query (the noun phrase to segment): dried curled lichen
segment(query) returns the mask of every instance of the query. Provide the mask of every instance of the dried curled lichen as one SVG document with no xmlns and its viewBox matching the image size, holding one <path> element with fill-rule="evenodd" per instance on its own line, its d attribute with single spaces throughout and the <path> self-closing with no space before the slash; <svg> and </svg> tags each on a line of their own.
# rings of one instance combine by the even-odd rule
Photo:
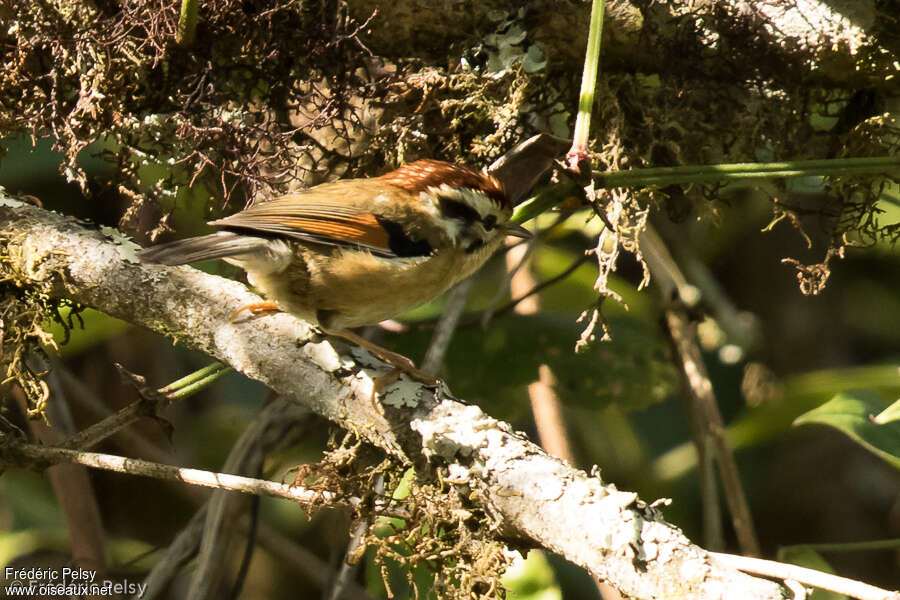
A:
<svg viewBox="0 0 900 600">
<path fill-rule="evenodd" d="M 360 560 L 367 548 L 372 548 L 374 560 L 381 567 L 384 583 L 391 598 L 389 564 L 401 567 L 417 597 L 424 596 L 414 575 L 420 568 L 432 573 L 434 590 L 439 598 L 483 599 L 504 597 L 505 591 L 499 581 L 515 556 L 497 538 L 495 525 L 485 513 L 466 498 L 459 487 L 449 484 L 419 483 L 406 466 L 389 459 L 381 459 L 381 454 L 364 445 L 352 434 L 347 434 L 338 446 L 331 440 L 332 449 L 319 462 L 298 467 L 295 482 L 309 489 L 319 489 L 345 497 L 356 497 L 354 522 L 366 524 L 366 531 L 347 554 L 350 561 Z M 306 505 L 307 511 L 327 504 L 323 502 Z M 403 519 L 380 516 L 384 514 L 402 515 Z"/>
<path fill-rule="evenodd" d="M 479 599 L 504 598 L 506 591 L 499 580 L 512 563 L 513 555 L 498 538 L 490 520 L 483 510 L 468 503 L 458 490 L 450 486 L 422 485 L 412 481 L 409 486 L 409 496 L 403 501 L 411 516 L 403 522 L 384 520 L 365 541 L 375 549 L 375 560 L 382 565 L 382 574 L 385 585 L 389 587 L 386 565 L 392 562 L 404 567 L 409 585 L 415 589 L 417 598 L 422 596 L 413 575 L 419 566 L 429 571 L 434 576 L 434 592 L 438 598 Z"/>
<path fill-rule="evenodd" d="M 0 239 L 0 378 L 0 384 L 16 383 L 26 395 L 29 417 L 43 415 L 49 395 L 49 388 L 43 378 L 45 374 L 39 364 L 43 362 L 35 359 L 34 354 L 42 355 L 46 346 L 55 346 L 52 336 L 44 330 L 45 316 L 51 308 L 49 299 L 33 289 L 24 286 L 2 265 L 11 247 Z"/>
<path fill-rule="evenodd" d="M 520 137 L 518 118 L 526 77 L 513 73 L 497 78 L 434 69 L 431 76 L 412 62 L 395 63 L 374 56 L 362 41 L 371 21 L 383 26 L 375 13 L 354 19 L 342 3 L 322 7 L 286 0 L 265 3 L 216 0 L 204 3 L 194 46 L 182 47 L 176 41 L 178 3 L 153 1 L 95 6 L 89 3 L 61 4 L 13 0 L 0 8 L 4 28 L 0 32 L 0 134 L 50 136 L 63 157 L 60 169 L 68 180 L 78 182 L 86 193 L 114 193 L 126 201 L 120 227 L 133 232 L 151 216 L 153 237 L 168 228 L 165 216 L 191 199 L 207 203 L 207 210 L 220 209 L 233 195 L 238 203 L 355 172 L 375 173 L 386 163 L 437 155 L 472 162 L 492 159 Z M 82 167 L 82 153 L 95 153 L 112 168 L 91 179 Z"/>
<path fill-rule="evenodd" d="M 85 192 L 107 189 L 133 202 L 122 223 L 135 226 L 141 209 L 148 200 L 166 213 L 174 208 L 178 187 L 198 184 L 208 192 L 226 199 L 239 189 L 247 197 L 302 177 L 320 161 L 345 163 L 353 157 L 344 156 L 334 147 L 324 149 L 311 132 L 326 123 L 345 133 L 360 120 L 356 111 L 346 110 L 351 89 L 366 94 L 361 76 L 343 74 L 361 66 L 366 53 L 358 43 L 359 24 L 340 10 L 330 13 L 287 0 L 270 3 L 216 1 L 205 3 L 199 32 L 203 42 L 184 49 L 175 42 L 179 3 L 158 1 L 95 6 L 89 3 L 48 3 L 14 0 L 0 9 L 4 26 L 0 36 L 0 126 L 3 135 L 27 134 L 34 138 L 51 135 L 55 149 L 65 154 L 60 169 L 68 180 L 78 182 Z M 113 166 L 106 181 L 90 181 L 77 158 L 87 147 Z"/>
<path fill-rule="evenodd" d="M 28 418 L 43 417 L 50 391 L 44 378 L 47 373 L 46 351 L 50 349 L 57 350 L 57 343 L 46 327 L 51 320 L 60 323 L 66 336 L 62 343 L 68 341 L 68 332 L 73 326 L 73 318 L 78 318 L 79 308 L 69 301 L 51 298 L 39 288 L 29 284 L 13 266 L 22 262 L 15 254 L 21 251 L 22 246 L 15 242 L 12 231 L 0 231 L 0 386 L 12 383 L 18 386 L 25 395 Z"/>
<path fill-rule="evenodd" d="M 49 388 L 43 378 L 45 374 L 30 356 L 35 353 L 42 354 L 45 346 L 53 345 L 53 338 L 43 329 L 45 305 L 40 300 L 31 297 L 6 281 L 0 281 L 0 367 L 1 385 L 13 382 L 18 385 L 25 394 L 28 405 L 28 417 L 34 417 L 43 415 L 49 395 Z"/>
</svg>

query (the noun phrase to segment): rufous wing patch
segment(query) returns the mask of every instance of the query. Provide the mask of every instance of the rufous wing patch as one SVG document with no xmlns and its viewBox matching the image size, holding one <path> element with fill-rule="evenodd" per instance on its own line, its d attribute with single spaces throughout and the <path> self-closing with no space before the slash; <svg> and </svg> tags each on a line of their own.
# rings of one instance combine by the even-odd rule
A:
<svg viewBox="0 0 900 600">
<path fill-rule="evenodd" d="M 304 232 L 313 233 L 329 237 L 339 242 L 360 244 L 385 249 L 389 248 L 389 235 L 380 225 L 372 213 L 362 213 L 351 217 L 321 218 L 291 217 L 284 217 L 281 222 L 284 226 Z"/>
<path fill-rule="evenodd" d="M 358 246 L 368 248 L 382 256 L 392 255 L 390 248 L 390 235 L 379 223 L 374 214 L 366 212 L 352 212 L 336 207 L 330 211 L 325 206 L 281 203 L 273 203 L 256 206 L 225 218 L 210 222 L 209 224 L 236 230 L 274 234 L 305 241 L 344 246 Z"/>
</svg>

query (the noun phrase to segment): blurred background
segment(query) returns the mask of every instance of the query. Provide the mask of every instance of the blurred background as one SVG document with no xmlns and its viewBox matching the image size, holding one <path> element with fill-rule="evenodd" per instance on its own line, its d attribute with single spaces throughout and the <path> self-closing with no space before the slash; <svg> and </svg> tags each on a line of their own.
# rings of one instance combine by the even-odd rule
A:
<svg viewBox="0 0 900 600">
<path fill-rule="evenodd" d="M 845 259 L 834 261 L 827 287 L 818 296 L 801 295 L 793 267 L 780 263 L 783 256 L 818 258 L 792 226 L 761 232 L 772 218 L 771 204 L 752 187 L 730 189 L 713 219 L 697 219 L 706 207 L 690 205 L 676 221 L 658 215 L 655 225 L 678 260 L 715 283 L 721 302 L 732 307 L 731 323 L 712 320 L 705 305 L 694 310 L 706 364 L 728 431 L 765 557 L 806 556 L 801 561 L 885 588 L 900 588 L 900 552 L 896 549 L 811 553 L 795 545 L 847 543 L 900 537 L 900 471 L 837 429 L 820 425 L 791 426 L 794 419 L 849 389 L 867 389 L 886 404 L 900 393 L 900 252 L 885 242 L 848 250 Z M 450 346 L 443 373 L 454 394 L 537 438 L 526 391 L 543 363 L 552 367 L 578 467 L 598 466 L 604 479 L 647 500 L 671 498 L 664 516 L 699 544 L 703 540 L 696 462 L 682 386 L 661 321 L 663 304 L 655 287 L 637 292 L 642 270 L 630 255 L 622 257 L 611 286 L 627 304 L 605 303 L 612 338 L 576 355 L 572 349 L 583 327 L 575 318 L 593 302 L 597 264 L 589 259 L 562 280 L 540 292 L 541 312 L 530 316 L 500 310 L 509 302 L 503 257 L 498 255 L 476 278 L 460 326 Z M 57 378 L 78 430 L 138 399 L 135 389 L 119 377 L 113 363 L 144 376 L 152 387 L 163 386 L 211 362 L 209 358 L 172 344 L 168 339 L 87 310 L 53 363 Z M 165 411 L 165 424 L 149 419 L 104 443 L 99 451 L 218 471 L 233 444 L 270 395 L 264 387 L 232 372 L 201 392 Z M 329 571 L 343 554 L 349 523 L 339 511 L 325 510 L 309 515 L 288 501 L 264 498 L 258 503 L 263 535 L 252 557 L 242 598 L 307 597 L 321 593 L 313 574 Z M 125 573 L 142 573 L 192 517 L 208 490 L 91 470 L 114 567 Z M 12 469 L 0 476 L 0 565 L 34 552 L 67 552 L 67 526 L 45 474 Z M 114 201 L 81 202 L 81 193 L 58 176 L 59 156 L 43 143 L 7 139 L 9 151 L 0 168 L 0 184 L 10 192 L 34 195 L 47 207 L 102 225 L 116 226 L 124 209 Z M 530 264 L 538 281 L 558 276 L 592 246 L 600 225 L 580 211 L 536 240 Z M 523 597 L 596 597 L 594 583 L 580 570 L 555 557 L 534 555 L 527 569 L 519 567 L 507 582 Z M 263 475 L 278 480 L 296 465 L 318 460 L 334 428 L 309 416 L 265 462 Z M 440 299 L 403 317 L 404 333 L 377 332 L 379 342 L 420 362 L 444 302 Z M 386 598 L 379 567 L 366 558 L 356 580 L 373 598 Z M 173 224 L 179 236 L 204 230 L 202 211 L 182 211 Z M 883 223 L 900 222 L 900 204 L 895 186 L 881 200 Z M 391 576 L 399 598 L 409 593 L 400 569 Z M 186 574 L 169 590 L 172 598 L 185 597 Z M 733 531 L 723 517 L 727 550 L 737 551 Z M 215 262 L 204 267 L 236 278 L 241 274 Z M 85 153 L 83 166 L 93 175 L 103 166 Z M 6 417 L 26 429 L 22 415 L 7 406 Z M 539 229 L 557 218 L 546 214 L 530 226 Z M 485 323 L 485 309 L 497 312 Z"/>
</svg>

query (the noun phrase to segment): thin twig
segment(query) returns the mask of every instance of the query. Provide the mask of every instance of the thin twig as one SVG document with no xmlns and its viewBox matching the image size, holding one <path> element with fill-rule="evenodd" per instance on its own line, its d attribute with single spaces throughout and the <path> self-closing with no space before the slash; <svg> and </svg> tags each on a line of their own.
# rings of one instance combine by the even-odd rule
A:
<svg viewBox="0 0 900 600">
<path fill-rule="evenodd" d="M 794 580 L 810 586 L 849 596 L 861 600 L 900 600 L 900 592 L 887 590 L 857 581 L 799 566 L 756 558 L 721 553 L 711 552 L 712 557 L 730 567 L 741 571 L 784 580 Z"/>
<path fill-rule="evenodd" d="M 698 414 L 693 414 L 690 419 L 692 435 L 698 455 L 698 469 L 701 500 L 704 543 L 705 548 L 712 551 L 722 550 L 725 546 L 725 538 L 723 528 L 722 509 L 719 497 L 715 466 L 716 456 L 711 438 L 702 428 L 703 418 Z M 690 402 L 691 409 L 696 411 L 697 406 L 696 402 Z"/>
<path fill-rule="evenodd" d="M 181 482 L 203 487 L 237 491 L 245 493 L 279 497 L 306 503 L 318 503 L 356 505 L 360 499 L 353 497 L 342 497 L 332 492 L 321 490 L 314 490 L 299 486 L 209 471 L 179 467 L 102 453 L 85 452 L 61 448 L 53 448 L 18 442 L 5 435 L 0 435 L 0 458 L 6 465 L 21 467 L 31 463 L 34 468 L 42 468 L 48 465 L 71 463 L 93 468 L 127 474 L 144 476 L 162 480 Z"/>
<path fill-rule="evenodd" d="M 75 465 L 57 465 L 47 471 L 58 504 L 65 518 L 69 533 L 73 564 L 104 574 L 107 567 L 105 542 L 102 518 L 95 490 L 85 468 Z M 74 430 L 74 422 L 58 376 L 51 369 L 47 378 L 51 393 L 48 399 L 45 417 L 49 425 L 42 420 L 29 420 L 28 424 L 34 436 L 43 444 L 49 445 L 59 443 L 65 433 Z M 24 414 L 27 408 L 25 395 L 17 386 L 12 390 Z M 32 355 L 28 360 L 42 360 L 36 355 Z"/>
<path fill-rule="evenodd" d="M 511 303 L 515 308 L 515 313 L 525 315 L 535 315 L 541 310 L 540 298 L 535 295 L 542 288 L 536 282 L 531 269 L 530 259 L 533 252 L 533 245 L 529 246 L 515 246 L 508 249 L 505 256 L 506 267 L 509 275 L 509 287 L 510 295 L 517 298 Z"/>
<path fill-rule="evenodd" d="M 505 296 L 514 276 L 530 257 L 534 250 L 535 246 L 535 238 L 528 240 L 506 240 L 506 253 L 504 259 L 507 265 L 505 278 L 497 288 L 493 297 L 488 304 L 488 308 L 483 311 L 479 319 L 480 325 L 483 329 L 487 327 L 495 315 L 500 300 Z M 518 258 L 518 262 L 510 262 L 509 258 L 511 253 Z"/>
<path fill-rule="evenodd" d="M 159 393 L 164 394 L 171 399 L 183 399 L 206 387 L 217 380 L 220 377 L 234 371 L 231 367 L 219 361 L 214 362 L 171 383 L 158 390 Z"/>
<path fill-rule="evenodd" d="M 455 286 L 448 294 L 444 310 L 438 322 L 422 363 L 421 370 L 430 375 L 437 375 L 443 364 L 446 353 L 465 306 L 468 294 L 473 284 L 474 279 L 470 276 Z"/>
<path fill-rule="evenodd" d="M 302 486 L 203 470 L 179 467 L 102 453 L 85 452 L 61 448 L 50 448 L 21 442 L 6 434 L 0 432 L 0 466 L 28 467 L 30 462 L 32 468 L 41 469 L 49 465 L 65 463 L 79 464 L 96 469 L 149 477 L 162 480 L 181 482 L 196 486 L 235 491 L 251 494 L 279 497 L 309 504 L 343 505 L 355 508 L 361 501 L 358 497 L 345 497 L 329 491 L 310 489 Z M 376 503 L 376 511 L 381 515 L 404 519 L 409 519 L 409 512 L 399 507 Z"/>
<path fill-rule="evenodd" d="M 175 399 L 184 399 L 204 388 L 221 376 L 234 370 L 218 361 L 208 366 L 157 390 L 146 385 L 144 378 L 129 372 L 119 365 L 116 365 L 121 375 L 133 385 L 140 395 L 141 399 L 124 407 L 112 415 L 80 431 L 62 443 L 60 447 L 72 449 L 84 449 L 91 448 L 146 416 L 155 416 L 160 409 L 166 406 Z"/>
<path fill-rule="evenodd" d="M 528 390 L 532 412 L 537 429 L 541 445 L 548 453 L 564 460 L 570 464 L 576 464 L 574 454 L 565 423 L 562 404 L 556 391 L 557 380 L 551 368 L 546 363 L 538 366 L 538 379 L 528 384 Z"/>
<path fill-rule="evenodd" d="M 703 417 L 702 426 L 712 441 L 711 445 L 716 457 L 726 501 L 730 511 L 734 528 L 742 551 L 747 554 L 758 555 L 760 550 L 753 523 L 752 517 L 734 457 L 724 434 L 724 425 L 719 411 L 711 381 L 705 367 L 696 337 L 696 327 L 682 311 L 671 309 L 665 311 L 665 318 L 691 400 L 698 405 L 692 413 Z"/>
<path fill-rule="evenodd" d="M 154 564 L 144 579 L 145 589 L 143 596 L 133 596 L 132 600 L 154 600 L 163 595 L 181 568 L 196 555 L 209 503 L 204 503 L 193 515 L 187 525 L 183 527 L 169 544 L 164 553 Z"/>
<path fill-rule="evenodd" d="M 672 306 L 665 311 L 665 320 L 688 394 L 691 417 L 701 419 L 701 424 L 697 427 L 712 441 L 709 445 L 715 456 L 720 472 L 723 490 L 740 547 L 745 554 L 758 555 L 760 550 L 747 500 L 733 454 L 725 438 L 723 421 L 717 404 L 713 387 L 703 362 L 696 334 L 696 329 L 685 309 Z M 649 224 L 640 240 L 646 262 L 665 302 L 671 303 L 673 299 L 680 297 L 681 291 L 686 285 L 686 279 L 656 231 Z M 705 439 L 694 439 L 700 454 L 707 448 Z M 707 480 L 704 485 L 709 487 L 713 483 Z M 707 488 L 707 496 L 712 498 L 711 491 Z"/>
<path fill-rule="evenodd" d="M 239 599 L 248 575 L 254 552 L 257 542 L 258 528 L 260 521 L 260 508 L 261 498 L 258 496 L 253 496 L 251 500 L 249 509 L 245 512 L 244 516 L 249 520 L 249 525 L 246 532 L 246 539 L 244 552 L 235 579 L 228 596 L 228 600 L 237 600 Z"/>
<path fill-rule="evenodd" d="M 59 375 L 65 386 L 71 393 L 72 401 L 87 413 L 92 415 L 101 421 L 112 414 L 110 408 L 96 396 L 96 394 L 74 375 L 70 371 L 62 361 L 53 360 L 53 371 Z M 151 441 L 141 433 L 133 429 L 121 429 L 116 434 L 116 441 L 128 454 L 159 462 L 166 462 L 172 459 L 173 455 L 170 451 L 162 450 L 157 443 Z M 85 445 L 70 448 L 80 450 L 87 450 L 91 448 L 89 440 Z M 61 445 L 68 448 L 66 444 L 72 441 L 72 437 Z"/>
<path fill-rule="evenodd" d="M 587 153 L 591 117 L 594 101 L 597 75 L 599 70 L 601 41 L 605 8 L 605 0 L 593 0 L 592 5 L 589 33 L 582 76 L 578 110 L 573 136 L 573 144 L 569 152 L 569 167 L 574 170 L 578 169 Z"/>
<path fill-rule="evenodd" d="M 570 211 L 559 215 L 550 225 L 535 232 L 534 237 L 529 240 L 508 239 L 506 249 L 507 255 L 511 252 L 517 252 L 520 259 L 517 264 L 507 268 L 504 280 L 497 290 L 495 295 L 488 304 L 488 308 L 483 311 L 480 317 L 481 328 L 486 328 L 489 323 L 496 315 L 505 313 L 514 308 L 521 301 L 563 279 L 571 273 L 568 269 L 564 274 L 556 276 L 549 281 L 535 285 L 533 289 L 523 293 L 521 297 L 498 308 L 499 301 L 505 294 L 519 268 L 529 260 L 535 249 L 537 240 L 564 222 L 571 215 Z M 528 249 L 523 252 L 517 249 L 523 246 Z"/>
<path fill-rule="evenodd" d="M 693 183 L 712 183 L 745 180 L 795 177 L 849 175 L 872 175 L 896 173 L 900 168 L 900 158 L 887 156 L 866 158 L 827 159 L 804 161 L 793 161 L 789 163 L 743 163 L 712 165 L 687 165 L 675 167 L 643 168 L 624 171 L 594 171 L 591 180 L 594 189 L 645 188 L 650 186 L 685 185 Z M 574 190 L 574 183 L 564 182 L 558 186 L 552 186 L 534 198 L 518 204 L 511 220 L 518 223 L 524 223 L 562 203 L 572 195 L 566 189 Z"/>
<path fill-rule="evenodd" d="M 220 580 L 223 575 L 222 566 L 228 562 L 226 553 L 233 538 L 235 516 L 243 512 L 248 497 L 218 490 L 210 497 L 197 559 L 197 567 L 193 574 L 188 597 L 199 600 L 213 596 L 220 587 Z M 230 473 L 259 473 L 266 455 L 285 435 L 288 428 L 295 428 L 299 420 L 309 416 L 310 411 L 280 396 L 262 408 L 232 447 L 222 467 L 222 471 Z"/>
<path fill-rule="evenodd" d="M 344 554 L 344 559 L 338 571 L 330 588 L 323 597 L 327 600 L 340 600 L 350 584 L 365 550 L 365 540 L 373 521 L 371 513 L 358 520 L 352 527 L 349 543 Z M 382 473 L 378 473 L 374 479 L 373 492 L 380 497 L 384 492 L 384 477 Z"/>
<path fill-rule="evenodd" d="M 521 295 L 513 300 L 495 310 L 492 316 L 500 316 L 512 310 L 519 304 L 532 296 L 565 279 L 583 264 L 591 259 L 592 255 L 588 254 L 584 254 L 575 259 L 568 267 L 558 274 L 548 279 L 536 284 Z"/>
<path fill-rule="evenodd" d="M 538 367 L 538 379 L 529 384 L 528 391 L 533 416 L 538 432 L 540 444 L 547 452 L 575 465 L 574 455 L 565 425 L 561 403 L 555 391 L 556 378 L 548 365 L 543 364 Z M 516 313 L 526 315 L 538 313 L 541 309 L 540 298 L 532 293 L 522 294 L 524 290 L 533 290 L 538 287 L 532 273 L 525 248 L 520 246 L 509 250 L 506 255 L 507 270 L 511 272 L 510 288 L 511 294 L 521 296 L 515 306 Z"/>
<path fill-rule="evenodd" d="M 265 523 L 260 523 L 258 535 L 260 546 L 272 555 L 288 563 L 305 577 L 312 581 L 314 585 L 324 590 L 329 583 L 331 575 L 331 568 L 327 563 L 311 552 L 300 546 L 294 541 Z M 343 600 L 373 600 L 369 594 L 353 581 L 349 581 L 343 591 Z"/>
</svg>

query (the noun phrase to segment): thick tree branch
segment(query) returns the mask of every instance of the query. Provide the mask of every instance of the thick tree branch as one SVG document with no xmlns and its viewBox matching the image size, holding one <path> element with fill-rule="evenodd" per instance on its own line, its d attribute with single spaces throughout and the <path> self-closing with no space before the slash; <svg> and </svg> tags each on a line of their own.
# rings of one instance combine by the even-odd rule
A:
<svg viewBox="0 0 900 600">
<path fill-rule="evenodd" d="M 62 216 L 0 197 L 0 278 L 12 278 L 18 285 L 36 288 L 52 297 L 71 299 L 164 334 L 216 358 L 357 434 L 403 461 L 442 470 L 443 481 L 463 487 L 468 497 L 482 505 L 506 536 L 527 540 L 565 556 L 630 596 L 645 598 L 783 598 L 780 586 L 770 581 L 751 577 L 724 566 L 690 541 L 633 493 L 618 490 L 545 454 L 541 449 L 477 408 L 456 402 L 443 387 L 434 390 L 403 380 L 390 387 L 378 403 L 372 401 L 372 378 L 389 367 L 341 341 L 322 337 L 311 326 L 284 313 L 230 323 L 229 317 L 238 307 L 260 299 L 240 284 L 184 267 L 173 268 L 137 263 L 132 244 L 113 233 L 90 230 Z"/>
</svg>

